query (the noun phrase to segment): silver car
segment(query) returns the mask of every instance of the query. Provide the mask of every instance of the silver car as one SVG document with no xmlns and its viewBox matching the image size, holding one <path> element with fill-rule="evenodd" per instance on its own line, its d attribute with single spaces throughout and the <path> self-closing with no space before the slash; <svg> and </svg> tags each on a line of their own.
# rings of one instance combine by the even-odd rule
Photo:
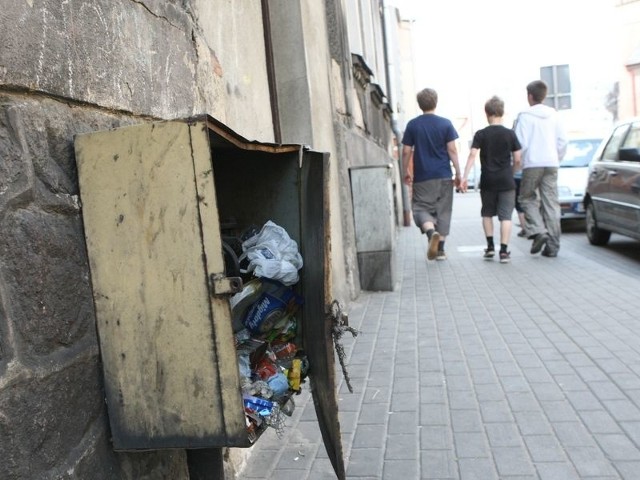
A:
<svg viewBox="0 0 640 480">
<path fill-rule="evenodd" d="M 583 201 L 587 184 L 589 165 L 596 151 L 602 142 L 602 138 L 580 138 L 569 140 L 566 153 L 559 166 L 558 173 L 558 196 L 561 208 L 561 220 L 572 219 L 580 219 L 585 218 L 585 211 Z"/>
<path fill-rule="evenodd" d="M 588 182 L 584 202 L 586 213 L 586 228 L 589 241 L 594 245 L 606 245 L 612 232 L 620 234 L 640 240 L 640 118 L 635 118 L 618 124 L 596 154 L 590 166 Z"/>
</svg>

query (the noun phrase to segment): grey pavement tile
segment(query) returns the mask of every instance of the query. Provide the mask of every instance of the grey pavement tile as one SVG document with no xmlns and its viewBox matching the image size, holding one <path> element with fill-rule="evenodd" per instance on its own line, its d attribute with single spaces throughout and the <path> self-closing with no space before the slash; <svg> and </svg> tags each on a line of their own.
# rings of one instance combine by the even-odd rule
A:
<svg viewBox="0 0 640 480">
<path fill-rule="evenodd" d="M 610 462 L 604 455 L 599 448 L 591 447 L 568 447 L 566 450 L 567 454 L 572 461 L 581 478 L 616 476 L 617 474 Z"/>
<path fill-rule="evenodd" d="M 266 474 L 272 471 L 276 464 L 279 456 L 272 451 L 252 451 L 250 457 L 250 461 L 248 462 L 240 473 L 240 478 L 245 478 L 249 479 L 258 478 L 266 478 Z"/>
<path fill-rule="evenodd" d="M 386 426 L 382 425 L 358 425 L 354 435 L 353 444 L 353 448 L 357 449 L 368 448 L 381 448 L 385 445 L 386 430 Z"/>
<path fill-rule="evenodd" d="M 542 409 L 546 415 L 550 422 L 560 422 L 577 421 L 579 420 L 578 415 L 572 404 L 566 399 L 558 401 L 541 402 Z"/>
<path fill-rule="evenodd" d="M 418 392 L 418 384 L 417 377 L 415 376 L 404 378 L 399 378 L 396 376 L 395 380 L 394 378 L 392 393 L 401 393 L 415 396 Z"/>
<path fill-rule="evenodd" d="M 420 428 L 420 446 L 421 450 L 453 450 L 453 437 L 451 428 L 448 426 L 425 426 Z"/>
<path fill-rule="evenodd" d="M 447 376 L 458 375 L 467 375 L 467 369 L 465 361 L 458 361 L 456 362 L 448 362 L 444 364 L 444 370 Z"/>
<path fill-rule="evenodd" d="M 510 360 L 512 361 L 494 362 L 493 366 L 496 373 L 499 377 L 510 376 L 520 376 L 521 372 L 519 366 L 514 362 L 516 361 Z"/>
<path fill-rule="evenodd" d="M 420 387 L 439 386 L 445 386 L 445 375 L 441 372 L 421 372 L 419 376 L 419 383 Z"/>
<path fill-rule="evenodd" d="M 563 400 L 565 397 L 565 393 L 561 389 L 556 383 L 535 383 L 530 385 L 533 392 L 539 401 L 552 401 Z"/>
<path fill-rule="evenodd" d="M 523 374 L 527 380 L 531 383 L 545 383 L 554 382 L 553 377 L 549 373 L 544 367 L 536 367 L 532 368 L 528 367 L 522 369 Z"/>
<path fill-rule="evenodd" d="M 456 434 L 460 432 L 479 432 L 483 431 L 482 422 L 479 411 L 473 410 L 451 410 L 451 421 L 453 430 Z"/>
<path fill-rule="evenodd" d="M 640 469 L 640 462 L 628 462 L 621 461 L 617 462 L 613 462 L 613 464 L 623 480 L 638 480 Z"/>
<path fill-rule="evenodd" d="M 383 386 L 378 387 L 367 387 L 364 393 L 362 400 L 362 406 L 370 404 L 388 404 L 391 400 L 391 388 Z M 354 405 L 359 406 L 358 402 L 354 402 Z"/>
<path fill-rule="evenodd" d="M 421 403 L 419 407 L 420 417 L 420 425 L 425 426 L 442 425 L 450 425 L 450 421 L 448 409 L 445 404 L 425 404 Z"/>
<path fill-rule="evenodd" d="M 305 480 L 324 480 L 335 477 L 335 473 L 332 464 L 328 458 L 316 458 L 312 464 L 311 469 L 308 476 Z M 300 480 L 300 477 L 297 478 Z"/>
<path fill-rule="evenodd" d="M 602 402 L 607 410 L 611 413 L 611 416 L 620 422 L 640 421 L 640 409 L 635 404 L 625 398 L 624 400 L 605 400 Z"/>
<path fill-rule="evenodd" d="M 574 370 L 583 378 L 583 380 L 587 382 L 608 381 L 609 377 L 599 367 L 595 366 L 588 367 L 578 367 Z"/>
<path fill-rule="evenodd" d="M 359 448 L 353 448 L 350 453 L 346 469 L 346 473 L 348 478 L 357 477 L 368 477 L 373 479 L 382 477 L 383 468 L 384 450 L 381 448 L 376 449 L 372 448 L 365 449 Z"/>
<path fill-rule="evenodd" d="M 629 438 L 633 442 L 637 445 L 640 445 L 640 422 L 621 422 L 620 425 L 622 429 Z"/>
<path fill-rule="evenodd" d="M 490 383 L 475 385 L 475 390 L 477 398 L 480 403 L 491 401 L 501 401 L 506 399 L 507 397 L 500 384 L 501 383 Z"/>
<path fill-rule="evenodd" d="M 288 443 L 282 450 L 276 465 L 276 470 L 285 470 L 308 471 L 315 458 L 316 447 L 308 444 L 298 444 Z"/>
<path fill-rule="evenodd" d="M 626 435 L 605 434 L 593 435 L 597 442 L 609 458 L 616 461 L 636 461 L 640 460 L 640 451 L 636 445 L 632 443 Z"/>
<path fill-rule="evenodd" d="M 362 400 L 362 396 L 357 393 L 352 394 L 350 393 L 346 393 L 338 396 L 338 405 L 339 411 L 346 411 L 355 412 L 359 411 Z"/>
<path fill-rule="evenodd" d="M 419 389 L 421 403 L 434 403 L 439 404 L 445 402 L 447 397 L 444 383 L 443 385 L 433 386 L 424 386 Z"/>
<path fill-rule="evenodd" d="M 473 391 L 454 391 L 449 393 L 449 405 L 452 410 L 477 410 L 479 406 Z"/>
<path fill-rule="evenodd" d="M 503 389 L 506 393 L 521 392 L 531 392 L 531 387 L 527 379 L 519 374 L 515 376 L 509 376 L 501 375 L 500 380 L 502 384 Z"/>
<path fill-rule="evenodd" d="M 595 396 L 601 400 L 623 400 L 627 398 L 622 391 L 615 385 L 610 381 L 604 382 L 590 382 L 589 385 Z"/>
<path fill-rule="evenodd" d="M 385 462 L 387 459 L 394 460 L 401 460 L 418 462 L 419 456 L 419 436 L 417 432 L 412 434 L 396 434 L 388 435 L 387 438 L 385 453 Z"/>
<path fill-rule="evenodd" d="M 542 412 L 528 411 L 523 412 L 514 412 L 514 416 L 519 429 L 523 435 L 538 435 L 551 434 L 552 430 L 545 416 Z"/>
<path fill-rule="evenodd" d="M 543 359 L 546 367 L 550 373 L 554 375 L 561 374 L 570 374 L 575 371 L 573 367 L 564 359 L 548 359 L 544 358 L 540 355 Z"/>
<path fill-rule="evenodd" d="M 491 459 L 481 458 L 461 458 L 458 462 L 460 470 L 459 480 L 499 480 L 499 478 L 494 463 Z"/>
<path fill-rule="evenodd" d="M 562 462 L 567 460 L 564 450 L 554 435 L 531 435 L 523 437 L 527 448 L 532 459 L 535 463 L 550 462 Z"/>
<path fill-rule="evenodd" d="M 390 417 L 389 406 L 385 404 L 371 404 L 359 412 L 358 424 L 363 425 L 369 424 L 378 425 L 385 425 Z"/>
<path fill-rule="evenodd" d="M 394 393 L 391 398 L 391 411 L 396 412 L 418 412 L 418 400 L 415 395 L 408 395 L 404 393 Z"/>
<path fill-rule="evenodd" d="M 596 445 L 593 437 L 582 423 L 576 422 L 557 422 L 552 425 L 556 433 L 556 435 L 563 447 L 590 447 Z"/>
<path fill-rule="evenodd" d="M 514 355 L 516 362 L 521 369 L 528 368 L 541 368 L 543 364 L 539 357 L 536 356 L 534 352 L 523 354 L 516 354 Z"/>
<path fill-rule="evenodd" d="M 346 433 L 350 433 L 355 431 L 357 423 L 359 412 L 355 411 L 347 411 L 339 410 L 339 419 L 342 431 Z M 310 424 L 313 420 L 305 420 Z M 315 419 L 313 421 L 317 426 L 317 420 Z"/>
<path fill-rule="evenodd" d="M 617 373 L 611 374 L 611 378 L 616 385 L 620 388 L 626 392 L 627 390 L 640 389 L 640 376 L 634 373 L 630 372 L 628 373 Z"/>
<path fill-rule="evenodd" d="M 419 462 L 408 462 L 405 460 L 391 460 L 385 459 L 383 467 L 382 480 L 395 480 L 404 479 L 406 480 L 419 478 Z M 330 477 L 326 477 L 322 480 L 325 480 Z"/>
<path fill-rule="evenodd" d="M 491 368 L 485 368 L 481 369 L 470 369 L 470 376 L 474 385 L 478 386 L 481 385 L 494 385 L 498 384 L 497 376 L 496 375 Z"/>
<path fill-rule="evenodd" d="M 456 433 L 455 438 L 456 455 L 458 459 L 465 458 L 490 458 L 491 454 L 487 439 L 484 433 Z"/>
<path fill-rule="evenodd" d="M 597 365 L 606 373 L 610 375 L 617 373 L 629 373 L 629 369 L 625 363 L 615 357 L 610 359 L 606 359 L 598 360 Z"/>
<path fill-rule="evenodd" d="M 521 392 L 515 392 L 507 394 L 507 399 L 511 407 L 514 412 L 523 411 L 539 411 L 540 404 L 536 398 L 533 393 Z"/>
<path fill-rule="evenodd" d="M 567 462 L 568 463 L 542 463 L 536 464 L 536 467 L 540 480 L 581 480 L 577 472 L 571 463 Z"/>
<path fill-rule="evenodd" d="M 459 477 L 457 464 L 452 451 L 444 450 L 437 450 L 433 451 L 427 450 L 421 450 L 420 457 L 421 455 L 421 479 L 456 479 Z"/>
<path fill-rule="evenodd" d="M 497 423 L 493 424 L 486 424 L 485 427 L 486 433 L 491 447 L 506 447 L 521 446 L 523 442 L 522 437 L 515 423 Z"/>
<path fill-rule="evenodd" d="M 603 408 L 603 404 L 590 392 L 584 391 L 570 391 L 565 393 L 566 397 L 571 403 L 574 408 L 579 411 L 594 410 L 600 410 Z"/>
<path fill-rule="evenodd" d="M 534 476 L 536 472 L 535 468 L 523 446 L 518 446 L 516 447 L 494 447 L 492 450 L 497 469 L 500 476 L 502 478 L 512 475 L 525 475 Z"/>
<path fill-rule="evenodd" d="M 418 422 L 419 422 L 417 409 L 416 411 L 406 412 L 390 412 L 387 416 L 388 421 L 387 428 L 389 434 L 400 434 L 417 433 L 419 427 Z"/>
<path fill-rule="evenodd" d="M 552 378 L 563 391 L 581 391 L 589 389 L 587 385 L 580 376 L 574 373 L 575 374 L 566 374 L 556 375 Z"/>
<path fill-rule="evenodd" d="M 509 422 L 513 423 L 515 421 L 507 400 L 500 401 L 482 402 L 480 405 L 480 409 L 483 423 Z"/>
<path fill-rule="evenodd" d="M 608 411 L 604 410 L 598 411 L 587 411 L 579 412 L 580 417 L 588 429 L 593 433 L 610 433 L 614 434 L 621 433 L 621 428 Z"/>
<path fill-rule="evenodd" d="M 455 392 L 458 391 L 470 391 L 472 388 L 472 384 L 469 375 L 448 375 L 446 380 L 446 384 L 447 390 Z"/>
<path fill-rule="evenodd" d="M 291 428 L 289 434 L 287 441 L 300 444 L 305 443 L 318 444 L 321 440 L 321 434 L 317 419 L 312 421 L 301 421 L 295 424 L 295 428 Z M 340 418 L 341 430 L 344 424 L 342 418 Z"/>
</svg>

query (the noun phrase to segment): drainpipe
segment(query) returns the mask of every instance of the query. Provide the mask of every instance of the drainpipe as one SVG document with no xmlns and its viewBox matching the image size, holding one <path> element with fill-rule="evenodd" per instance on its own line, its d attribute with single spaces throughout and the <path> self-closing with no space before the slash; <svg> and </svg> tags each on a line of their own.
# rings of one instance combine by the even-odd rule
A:
<svg viewBox="0 0 640 480">
<path fill-rule="evenodd" d="M 403 225 L 406 227 L 411 225 L 411 209 L 408 186 L 403 182 L 402 145 L 402 138 L 401 133 L 398 128 L 398 124 L 396 108 L 395 87 L 395 78 L 391 71 L 397 69 L 389 53 L 390 47 L 389 43 L 388 22 L 387 6 L 385 0 L 381 0 L 380 3 L 382 10 L 382 24 L 383 44 L 385 60 L 385 72 L 389 101 L 391 108 L 391 125 L 396 141 L 396 145 L 398 168 L 401 188 L 403 208 Z"/>
<path fill-rule="evenodd" d="M 273 46 L 271 34 L 271 25 L 269 8 L 269 4 L 268 0 L 262 0 L 261 4 L 262 8 L 262 17 L 266 62 L 267 74 L 270 98 L 274 139 L 274 143 L 278 144 L 282 144 L 282 133 L 280 120 L 275 69 L 273 51 Z"/>
</svg>

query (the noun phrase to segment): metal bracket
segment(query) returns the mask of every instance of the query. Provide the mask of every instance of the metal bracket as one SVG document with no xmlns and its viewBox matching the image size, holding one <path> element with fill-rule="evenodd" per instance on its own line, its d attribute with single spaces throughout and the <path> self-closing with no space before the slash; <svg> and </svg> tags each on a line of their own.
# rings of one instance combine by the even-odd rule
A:
<svg viewBox="0 0 640 480">
<path fill-rule="evenodd" d="M 243 286 L 243 281 L 241 277 L 227 277 L 223 275 L 215 274 L 210 274 L 210 280 L 212 287 L 213 294 L 217 295 L 234 294 L 242 290 Z"/>
</svg>

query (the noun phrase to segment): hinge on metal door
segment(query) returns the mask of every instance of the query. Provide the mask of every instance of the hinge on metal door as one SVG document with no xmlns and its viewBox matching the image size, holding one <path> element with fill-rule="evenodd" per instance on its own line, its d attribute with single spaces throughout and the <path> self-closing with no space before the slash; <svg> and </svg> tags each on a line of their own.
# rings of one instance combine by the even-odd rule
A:
<svg viewBox="0 0 640 480">
<path fill-rule="evenodd" d="M 345 353 L 344 348 L 340 341 L 345 332 L 350 332 L 354 338 L 357 336 L 359 332 L 348 324 L 348 315 L 342 311 L 342 307 L 338 301 L 334 300 L 331 304 L 330 309 L 329 316 L 333 322 L 332 333 L 334 344 L 345 380 L 350 393 L 353 393 L 353 390 L 345 361 Z"/>
</svg>

